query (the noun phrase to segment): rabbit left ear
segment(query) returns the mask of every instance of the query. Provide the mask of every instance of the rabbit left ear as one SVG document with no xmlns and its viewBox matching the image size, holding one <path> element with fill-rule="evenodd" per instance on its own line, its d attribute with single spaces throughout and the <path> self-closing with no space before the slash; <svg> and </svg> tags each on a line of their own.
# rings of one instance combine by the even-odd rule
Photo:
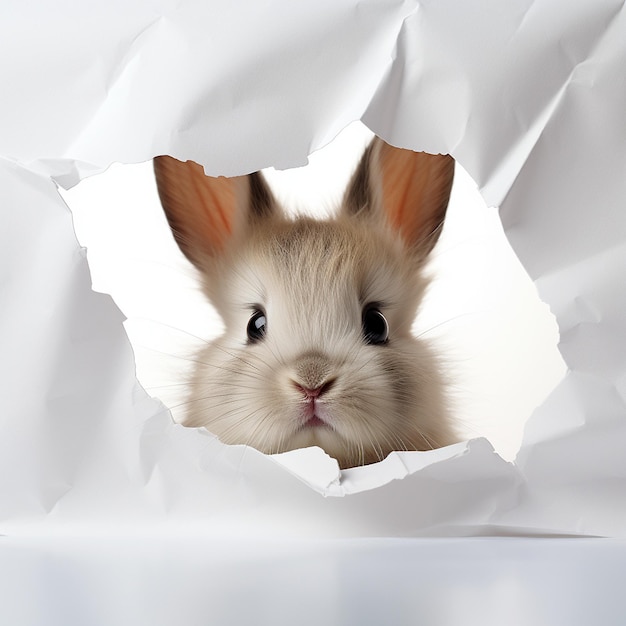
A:
<svg viewBox="0 0 626 626">
<path fill-rule="evenodd" d="M 275 202 L 269 188 L 259 172 L 248 175 L 229 178 L 206 176 L 202 167 L 193 161 L 182 162 L 167 155 L 154 158 L 154 169 L 160 199 L 172 231 L 183 253 L 197 266 L 202 266 L 204 258 L 222 256 L 231 243 L 249 228 L 254 226 L 255 221 L 271 216 L 275 209 Z"/>
<path fill-rule="evenodd" d="M 379 138 L 375 138 L 365 152 L 344 197 L 344 211 L 350 214 L 384 221 L 400 234 L 406 246 L 421 260 L 425 259 L 438 240 L 443 224 L 449 200 L 454 174 L 454 159 L 448 155 L 432 154 L 397 148 L 389 145 Z"/>
</svg>

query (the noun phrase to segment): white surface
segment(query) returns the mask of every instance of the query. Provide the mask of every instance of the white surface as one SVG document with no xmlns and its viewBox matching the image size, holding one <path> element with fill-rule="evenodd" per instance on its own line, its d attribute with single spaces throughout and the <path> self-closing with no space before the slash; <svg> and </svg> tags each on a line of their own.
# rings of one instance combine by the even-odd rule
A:
<svg viewBox="0 0 626 626">
<path fill-rule="evenodd" d="M 0 106 L 0 179 L 2 187 L 0 360 L 0 455 L 1 531 L 12 535 L 86 532 L 91 528 L 183 528 L 192 523 L 210 535 L 389 536 L 546 533 L 624 535 L 626 525 L 626 361 L 625 273 L 626 269 L 626 128 L 622 122 L 626 103 L 626 12 L 622 0 L 582 3 L 477 0 L 473 2 L 338 2 L 238 4 L 139 0 L 130 6 L 114 1 L 90 6 L 71 0 L 60 6 L 4 4 L 0 26 L 3 95 Z M 135 384 L 133 355 L 122 328 L 120 312 L 108 297 L 92 292 L 86 259 L 75 240 L 69 212 L 57 195 L 51 178 L 67 186 L 116 162 L 143 162 L 162 152 L 204 163 L 210 173 L 237 174 L 270 165 L 297 166 L 350 122 L 359 118 L 390 142 L 421 150 L 452 153 L 478 184 L 488 205 L 499 205 L 508 238 L 560 323 L 562 355 L 571 371 L 530 419 L 515 466 L 502 461 L 483 439 L 431 454 L 394 455 L 379 465 L 335 474 L 323 454 L 308 460 L 295 477 L 274 461 L 248 449 L 222 446 L 206 434 L 172 425 L 168 413 Z"/>
<path fill-rule="evenodd" d="M 400 625 L 424 624 L 430 626 L 590 626 L 623 626 L 626 615 L 623 581 L 626 577 L 626 543 L 600 540 L 549 540 L 545 539 L 393 540 L 235 543 L 187 538 L 153 540 L 108 538 L 64 541 L 3 539 L 0 544 L 0 622 L 12 626 L 169 626 L 176 623 L 191 626 L 248 624 L 333 626 Z"/>
</svg>

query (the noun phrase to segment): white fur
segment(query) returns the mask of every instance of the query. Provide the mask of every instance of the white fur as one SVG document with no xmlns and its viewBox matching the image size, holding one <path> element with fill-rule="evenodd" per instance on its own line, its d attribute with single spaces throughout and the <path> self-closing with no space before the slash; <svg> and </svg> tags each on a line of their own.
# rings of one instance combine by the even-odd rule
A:
<svg viewBox="0 0 626 626">
<path fill-rule="evenodd" d="M 199 364 L 191 382 L 187 426 L 204 426 L 226 443 L 246 443 L 264 452 L 274 453 L 312 445 L 318 445 L 346 467 L 382 460 L 392 450 L 432 449 L 454 441 L 445 405 L 439 366 L 428 344 L 411 336 L 410 330 L 426 281 L 408 259 L 396 236 L 386 231 L 376 232 L 357 221 L 341 220 L 320 223 L 301 219 L 258 229 L 232 259 L 207 273 L 208 288 L 227 326 L 223 336 L 197 354 Z M 317 402 L 329 427 L 305 428 L 302 412 L 305 401 L 292 382 L 314 386 L 330 378 L 336 379 L 332 389 Z M 364 342 L 361 327 L 362 307 L 369 302 L 379 302 L 391 329 L 387 345 L 369 345 Z M 268 329 L 265 340 L 247 346 L 246 329 L 252 305 L 261 305 L 266 312 Z"/>
<path fill-rule="evenodd" d="M 439 364 L 427 343 L 412 336 L 410 331 L 426 286 L 423 265 L 440 231 L 452 181 L 454 163 L 450 157 L 400 150 L 375 139 L 366 151 L 348 189 L 338 217 L 323 221 L 285 217 L 259 174 L 231 179 L 205 177 L 199 166 L 160 156 L 154 163 L 162 201 L 178 243 L 202 273 L 204 290 L 224 320 L 225 334 L 199 352 L 196 369 L 190 382 L 186 425 L 207 428 L 227 444 L 247 444 L 269 454 L 316 444 L 346 467 L 380 461 L 392 450 L 425 450 L 449 444 L 455 440 L 445 400 Z M 370 345 L 362 329 L 363 310 L 374 304 L 386 318 L 390 332 L 387 343 Z M 255 308 L 265 311 L 268 331 L 260 341 L 248 342 L 246 328 Z M 320 393 L 314 400 L 304 388 Z"/>
</svg>

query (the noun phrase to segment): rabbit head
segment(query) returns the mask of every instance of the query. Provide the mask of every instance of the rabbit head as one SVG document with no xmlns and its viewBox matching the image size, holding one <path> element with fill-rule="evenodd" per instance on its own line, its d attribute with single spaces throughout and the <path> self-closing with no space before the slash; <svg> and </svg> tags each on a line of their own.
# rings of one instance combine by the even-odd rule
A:
<svg viewBox="0 0 626 626">
<path fill-rule="evenodd" d="M 338 460 L 342 468 L 380 461 L 392 450 L 428 450 L 456 440 L 447 408 L 438 359 L 426 342 L 411 335 L 411 327 L 427 284 L 423 268 L 442 228 L 454 173 L 453 158 L 394 148 L 376 137 L 366 150 L 347 189 L 336 217 L 321 221 L 305 217 L 287 218 L 260 173 L 231 178 L 207 177 L 199 165 L 165 156 L 155 158 L 155 172 L 161 200 L 178 245 L 200 272 L 205 293 L 224 320 L 225 334 L 199 351 L 196 368 L 190 383 L 185 425 L 206 428 L 227 444 L 247 444 L 269 454 L 316 445 Z"/>
</svg>

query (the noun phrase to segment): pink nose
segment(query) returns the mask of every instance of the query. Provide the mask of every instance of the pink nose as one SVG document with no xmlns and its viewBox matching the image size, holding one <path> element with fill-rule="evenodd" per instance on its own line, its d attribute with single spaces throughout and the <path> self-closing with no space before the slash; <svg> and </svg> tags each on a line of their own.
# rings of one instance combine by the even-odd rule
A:
<svg viewBox="0 0 626 626">
<path fill-rule="evenodd" d="M 299 384 L 300 383 L 294 383 L 294 386 L 308 399 L 315 399 L 327 392 L 330 389 L 334 382 L 333 380 L 330 380 L 315 388 L 309 388 Z"/>
</svg>

